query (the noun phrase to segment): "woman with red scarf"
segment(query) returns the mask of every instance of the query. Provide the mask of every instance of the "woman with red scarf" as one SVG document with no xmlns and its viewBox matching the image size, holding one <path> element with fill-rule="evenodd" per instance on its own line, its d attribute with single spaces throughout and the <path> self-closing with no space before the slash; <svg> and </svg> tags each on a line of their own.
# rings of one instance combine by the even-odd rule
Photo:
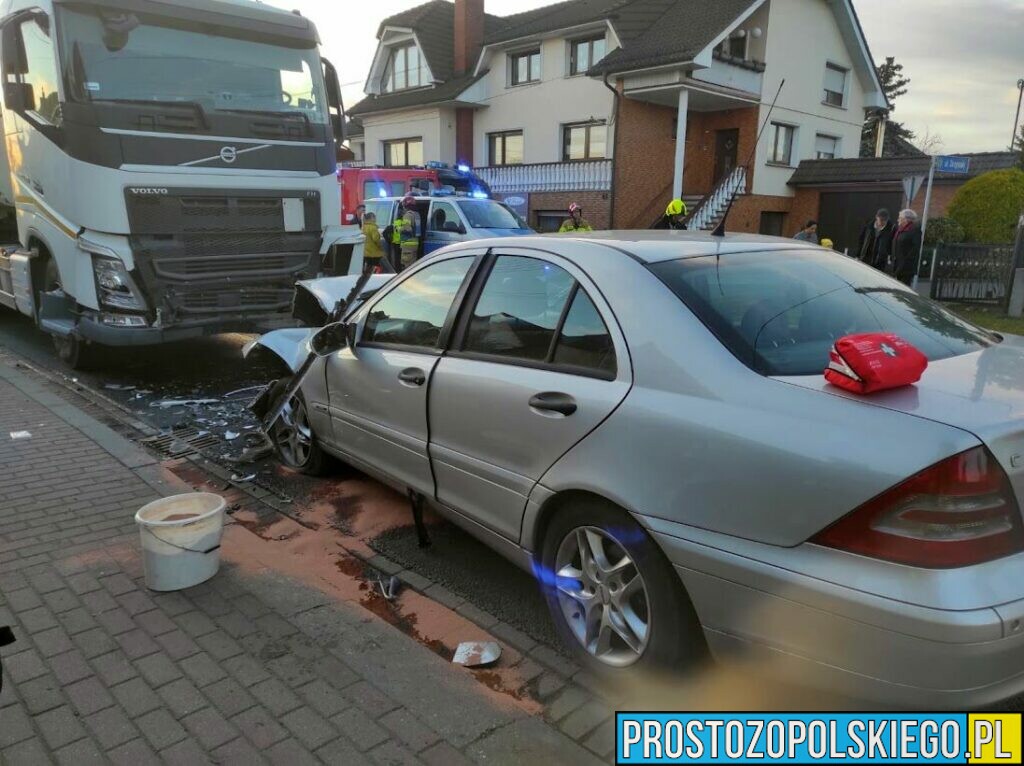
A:
<svg viewBox="0 0 1024 766">
<path fill-rule="evenodd" d="M 893 241 L 892 252 L 894 260 L 893 274 L 900 281 L 907 285 L 911 285 L 916 270 L 922 242 L 922 236 L 916 212 L 907 208 L 899 213 L 897 226 Z"/>
</svg>

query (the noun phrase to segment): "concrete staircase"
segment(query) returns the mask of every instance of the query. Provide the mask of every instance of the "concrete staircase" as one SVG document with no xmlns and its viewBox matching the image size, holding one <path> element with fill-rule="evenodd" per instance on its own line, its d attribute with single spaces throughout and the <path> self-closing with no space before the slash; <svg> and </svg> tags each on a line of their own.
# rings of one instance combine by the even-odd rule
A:
<svg viewBox="0 0 1024 766">
<path fill-rule="evenodd" d="M 688 220 L 688 229 L 696 231 L 712 231 L 717 227 L 735 197 L 746 193 L 746 167 L 737 167 L 729 175 L 725 177 L 711 193 L 705 197 L 698 197 L 694 207 L 690 207 L 690 202 L 685 198 L 688 208 L 692 212 Z"/>
</svg>

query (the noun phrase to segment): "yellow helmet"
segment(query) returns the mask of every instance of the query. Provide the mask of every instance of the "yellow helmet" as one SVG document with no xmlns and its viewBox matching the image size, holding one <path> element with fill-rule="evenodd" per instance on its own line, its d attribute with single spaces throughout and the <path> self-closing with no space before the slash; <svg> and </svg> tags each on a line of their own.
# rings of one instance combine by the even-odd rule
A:
<svg viewBox="0 0 1024 766">
<path fill-rule="evenodd" d="M 824 238 L 820 240 L 820 246 L 827 248 L 833 248 L 834 244 L 832 239 Z"/>
<path fill-rule="evenodd" d="M 686 206 L 683 200 L 677 198 L 672 200 L 667 206 L 665 214 L 669 216 L 673 216 L 687 213 L 686 212 Z"/>
</svg>

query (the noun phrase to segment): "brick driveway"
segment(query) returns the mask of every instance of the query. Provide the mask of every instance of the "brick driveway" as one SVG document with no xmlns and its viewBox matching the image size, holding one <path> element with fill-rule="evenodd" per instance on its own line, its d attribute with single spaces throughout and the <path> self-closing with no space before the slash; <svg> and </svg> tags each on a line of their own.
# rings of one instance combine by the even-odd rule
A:
<svg viewBox="0 0 1024 766">
<path fill-rule="evenodd" d="M 3 650 L 5 682 L 0 700 L 0 762 L 13 764 L 170 763 L 406 763 L 589 763 L 595 757 L 540 717 L 496 700 L 468 675 L 362 609 L 272 574 L 247 575 L 228 567 L 210 582 L 183 592 L 159 594 L 144 589 L 133 512 L 145 502 L 180 490 L 155 460 L 30 377 L 0 360 L 0 625 L 12 624 L 19 641 Z M 572 726 L 588 732 L 608 712 L 570 706 L 567 691 L 551 702 L 573 711 Z M 31 431 L 31 439 L 11 440 L 10 431 Z"/>
</svg>

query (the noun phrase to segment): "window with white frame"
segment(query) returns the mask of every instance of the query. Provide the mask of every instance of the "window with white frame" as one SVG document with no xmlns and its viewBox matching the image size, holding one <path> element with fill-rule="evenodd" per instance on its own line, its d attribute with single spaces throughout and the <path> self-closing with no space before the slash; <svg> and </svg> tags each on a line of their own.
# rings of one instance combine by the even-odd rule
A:
<svg viewBox="0 0 1024 766">
<path fill-rule="evenodd" d="M 606 40 L 604 34 L 585 39 L 575 40 L 570 43 L 570 75 L 584 74 L 606 55 Z"/>
<path fill-rule="evenodd" d="M 791 125 L 772 122 L 772 143 L 768 163 L 790 166 L 792 165 L 794 141 L 797 128 Z"/>
<path fill-rule="evenodd" d="M 817 134 L 815 144 L 815 159 L 835 159 L 839 153 L 839 138 L 823 134 Z"/>
<path fill-rule="evenodd" d="M 824 91 L 823 102 L 828 105 L 838 107 L 845 107 L 846 92 L 848 73 L 847 69 L 836 64 L 828 62 L 825 69 Z"/>
<path fill-rule="evenodd" d="M 744 60 L 747 58 L 748 42 L 748 36 L 746 30 L 736 30 L 720 43 L 717 50 L 725 56 Z"/>
<path fill-rule="evenodd" d="M 391 49 L 382 84 L 382 91 L 391 92 L 420 87 L 427 84 L 421 54 L 415 43 L 408 43 Z"/>
<path fill-rule="evenodd" d="M 510 54 L 509 59 L 510 74 L 509 81 L 512 86 L 539 81 L 541 76 L 540 52 L 539 48 L 531 50 Z"/>
</svg>

